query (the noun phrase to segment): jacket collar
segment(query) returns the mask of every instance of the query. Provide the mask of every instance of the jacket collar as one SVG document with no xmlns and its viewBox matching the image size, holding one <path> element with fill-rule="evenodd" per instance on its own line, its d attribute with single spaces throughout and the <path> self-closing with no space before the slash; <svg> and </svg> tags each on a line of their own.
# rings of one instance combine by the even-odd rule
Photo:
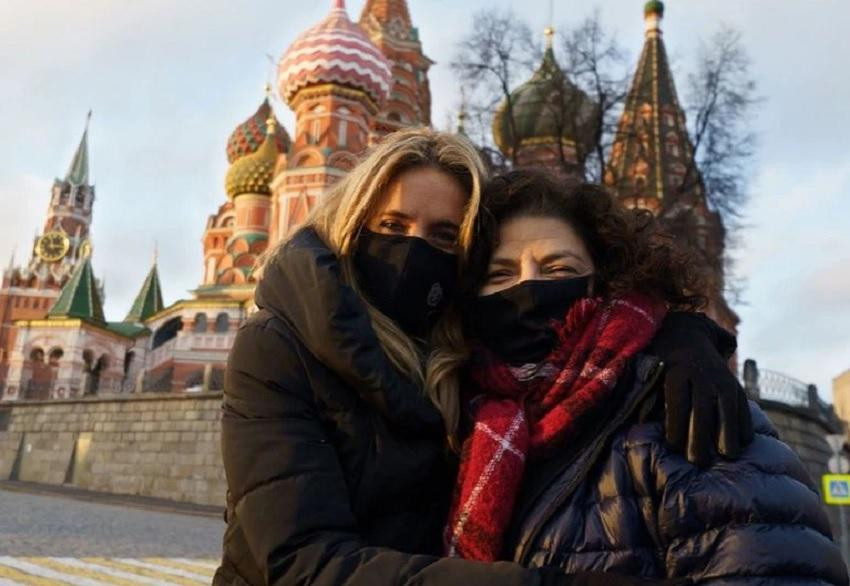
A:
<svg viewBox="0 0 850 586">
<path fill-rule="evenodd" d="M 317 359 L 341 377 L 368 403 L 374 407 L 398 429 L 415 433 L 430 432 L 442 434 L 444 430 L 440 413 L 418 386 L 405 378 L 394 368 L 379 342 L 365 305 L 359 295 L 343 280 L 339 260 L 311 227 L 300 230 L 276 252 L 264 270 L 264 275 L 256 287 L 255 300 L 257 306 L 267 310 L 290 325 L 301 341 Z"/>
</svg>

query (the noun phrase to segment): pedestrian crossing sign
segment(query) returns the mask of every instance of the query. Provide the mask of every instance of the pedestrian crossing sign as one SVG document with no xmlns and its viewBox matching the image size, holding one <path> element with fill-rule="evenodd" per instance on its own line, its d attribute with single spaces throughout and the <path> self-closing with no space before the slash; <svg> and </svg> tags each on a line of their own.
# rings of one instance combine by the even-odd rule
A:
<svg viewBox="0 0 850 586">
<path fill-rule="evenodd" d="M 823 487 L 824 499 L 827 504 L 839 505 L 850 504 L 850 474 L 827 474 L 823 476 Z"/>
</svg>

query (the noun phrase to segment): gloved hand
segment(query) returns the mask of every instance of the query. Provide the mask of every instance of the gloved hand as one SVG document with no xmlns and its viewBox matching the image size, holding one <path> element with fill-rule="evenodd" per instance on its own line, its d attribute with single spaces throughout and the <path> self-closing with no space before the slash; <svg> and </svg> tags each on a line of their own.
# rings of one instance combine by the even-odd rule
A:
<svg viewBox="0 0 850 586">
<path fill-rule="evenodd" d="M 605 572 L 580 572 L 573 574 L 565 574 L 560 570 L 553 568 L 541 568 L 537 571 L 541 576 L 540 586 L 684 586 L 692 582 L 686 578 L 656 579 L 642 578 L 621 574 Z"/>
<path fill-rule="evenodd" d="M 665 433 L 668 444 L 677 451 L 685 454 L 688 460 L 699 467 L 709 465 L 713 451 L 727 458 L 735 458 L 754 438 L 751 416 L 745 392 L 728 366 L 728 360 L 737 348 L 736 338 L 702 313 L 671 312 L 665 319 L 648 349 L 664 362 L 663 384 L 665 408 Z"/>
</svg>

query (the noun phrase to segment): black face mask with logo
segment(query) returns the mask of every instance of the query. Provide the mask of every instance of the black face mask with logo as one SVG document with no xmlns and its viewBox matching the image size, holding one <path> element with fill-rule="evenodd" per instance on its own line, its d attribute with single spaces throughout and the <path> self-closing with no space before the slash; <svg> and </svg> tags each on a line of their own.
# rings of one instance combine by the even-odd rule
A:
<svg viewBox="0 0 850 586">
<path fill-rule="evenodd" d="M 552 322 L 563 322 L 569 310 L 575 302 L 587 295 L 590 276 L 553 280 L 528 280 L 506 289 L 489 295 L 477 297 L 471 302 L 466 315 L 467 325 L 472 336 L 508 364 L 517 365 L 541 362 L 554 348 L 558 337 Z"/>
<path fill-rule="evenodd" d="M 404 332 L 413 336 L 424 336 L 439 318 L 454 295 L 458 280 L 458 256 L 433 247 L 423 238 L 381 234 L 363 229 L 359 235 L 353 261 L 360 288 L 372 304 L 383 313 L 398 323 Z"/>
</svg>

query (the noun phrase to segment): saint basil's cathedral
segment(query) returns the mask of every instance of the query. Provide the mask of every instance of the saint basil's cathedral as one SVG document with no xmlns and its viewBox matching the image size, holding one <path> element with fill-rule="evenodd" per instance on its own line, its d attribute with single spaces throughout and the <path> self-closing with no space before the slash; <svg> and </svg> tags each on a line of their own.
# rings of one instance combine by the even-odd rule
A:
<svg viewBox="0 0 850 586">
<path fill-rule="evenodd" d="M 26 265 L 5 268 L 0 287 L 0 396 L 3 400 L 68 398 L 87 395 L 155 391 L 221 390 L 226 358 L 237 328 L 253 309 L 253 269 L 260 254 L 295 228 L 332 184 L 354 166 L 363 151 L 389 133 L 408 126 L 429 125 L 431 104 L 428 71 L 432 63 L 424 53 L 405 0 L 367 0 L 357 23 L 348 18 L 344 0 L 333 0 L 329 15 L 297 38 L 279 60 L 277 94 L 295 113 L 295 127 L 291 134 L 277 121 L 267 95 L 253 115 L 235 128 L 225 144 L 229 167 L 225 179 L 226 199 L 208 219 L 203 234 L 203 277 L 191 298 L 164 305 L 156 261 L 141 281 L 138 294 L 122 321 L 107 321 L 102 306 L 103 286 L 93 273 L 89 235 L 96 190 L 89 177 L 88 130 L 84 132 L 66 175 L 52 184 L 46 220 Z M 724 228 L 719 216 L 707 206 L 700 177 L 693 170 L 693 154 L 663 44 L 660 25 L 664 6 L 657 0 L 645 4 L 646 40 L 618 128 L 605 180 L 627 206 L 650 209 L 701 251 L 713 277 L 709 314 L 734 331 L 738 319 L 722 297 Z M 580 175 L 589 145 L 583 143 L 596 105 L 568 81 L 555 60 L 549 28 L 543 62 L 529 81 L 511 92 L 513 123 L 508 123 L 504 106 L 494 116 L 494 143 L 518 166 L 550 168 L 560 173 Z M 552 103 L 567 96 L 573 106 L 575 124 L 565 125 L 554 119 Z"/>
</svg>

